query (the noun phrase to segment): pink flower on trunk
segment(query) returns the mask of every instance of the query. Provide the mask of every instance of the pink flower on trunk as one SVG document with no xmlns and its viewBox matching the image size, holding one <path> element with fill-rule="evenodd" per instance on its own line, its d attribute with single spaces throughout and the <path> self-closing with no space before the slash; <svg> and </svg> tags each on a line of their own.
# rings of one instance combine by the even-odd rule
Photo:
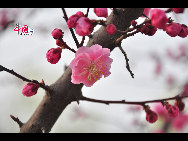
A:
<svg viewBox="0 0 188 141">
<path fill-rule="evenodd" d="M 94 8 L 94 13 L 99 17 L 103 17 L 107 18 L 108 16 L 108 9 L 106 8 Z"/>
<path fill-rule="evenodd" d="M 26 85 L 25 85 L 22 91 L 22 94 L 27 97 L 30 97 L 36 94 L 38 90 L 39 86 L 40 85 L 30 82 Z"/>
<path fill-rule="evenodd" d="M 113 34 L 117 31 L 116 26 L 114 24 L 110 24 L 106 26 L 106 30 L 108 34 L 112 35 Z"/>
<path fill-rule="evenodd" d="M 80 47 L 76 53 L 75 57 L 72 61 L 70 65 L 70 66 L 72 70 L 72 78 L 71 82 L 75 84 L 78 84 L 83 83 L 86 87 L 90 87 L 104 75 L 105 78 L 111 74 L 109 71 L 111 67 L 111 63 L 114 61 L 109 57 L 110 55 L 110 49 L 106 48 L 101 48 L 103 47 L 97 44 L 96 44 L 90 47 Z"/>
</svg>

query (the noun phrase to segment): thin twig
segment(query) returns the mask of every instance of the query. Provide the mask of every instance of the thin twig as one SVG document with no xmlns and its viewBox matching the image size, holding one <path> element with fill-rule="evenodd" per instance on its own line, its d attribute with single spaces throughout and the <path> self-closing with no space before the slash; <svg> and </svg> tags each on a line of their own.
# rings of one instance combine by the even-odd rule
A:
<svg viewBox="0 0 188 141">
<path fill-rule="evenodd" d="M 126 63 L 126 67 L 127 69 L 130 73 L 132 77 L 133 78 L 134 78 L 134 74 L 130 68 L 129 61 L 129 59 L 126 53 L 121 46 L 122 45 L 118 45 L 119 48 L 124 55 L 125 57 Z"/>
<path fill-rule="evenodd" d="M 11 119 L 12 119 L 18 124 L 20 128 L 24 125 L 19 119 L 17 116 L 17 118 L 12 115 L 10 115 Z"/>
<path fill-rule="evenodd" d="M 89 12 L 90 8 L 87 8 L 87 13 L 86 11 L 85 17 L 88 17 Z"/>
<path fill-rule="evenodd" d="M 63 46 L 61 46 L 73 52 L 74 53 L 76 53 L 76 50 L 75 50 L 69 46 L 68 46 L 66 42 L 65 42 L 60 38 L 59 37 L 59 41 L 62 42 Z"/>
<path fill-rule="evenodd" d="M 85 40 L 85 36 L 83 36 L 82 39 L 81 44 L 80 42 L 79 47 L 83 46 Z M 87 8 L 87 13 L 86 11 L 85 17 L 88 17 L 89 12 L 90 8 Z"/>
<path fill-rule="evenodd" d="M 86 96 L 82 96 L 80 100 L 87 101 L 91 102 L 104 104 L 108 105 L 113 104 L 122 104 L 135 105 L 139 105 L 144 106 L 148 103 L 155 103 L 159 102 L 161 103 L 165 101 L 180 99 L 188 98 L 188 95 L 178 95 L 170 98 L 158 99 L 155 100 L 141 101 L 140 102 L 138 101 L 139 102 L 133 101 L 132 102 L 130 101 L 123 100 L 117 101 L 103 100 L 99 100 L 85 97 Z"/>
<path fill-rule="evenodd" d="M 39 85 L 40 87 L 49 92 L 51 92 L 51 91 L 50 87 L 42 83 L 40 83 L 36 80 L 31 80 L 17 73 L 13 70 L 11 70 L 1 65 L 0 66 L 0 70 L 3 71 L 7 72 L 15 76 L 20 79 L 21 79 L 26 82 L 31 82 Z"/>
<path fill-rule="evenodd" d="M 72 28 L 69 28 L 70 31 L 74 40 L 77 47 L 78 49 L 79 47 L 79 43 L 75 34 Z M 68 20 L 68 18 L 65 8 L 62 8 L 62 13 L 63 11 L 65 21 L 67 22 Z"/>
<path fill-rule="evenodd" d="M 79 45 L 80 47 L 83 46 L 85 40 L 85 36 L 83 36 L 82 39 L 81 43 Z"/>
</svg>

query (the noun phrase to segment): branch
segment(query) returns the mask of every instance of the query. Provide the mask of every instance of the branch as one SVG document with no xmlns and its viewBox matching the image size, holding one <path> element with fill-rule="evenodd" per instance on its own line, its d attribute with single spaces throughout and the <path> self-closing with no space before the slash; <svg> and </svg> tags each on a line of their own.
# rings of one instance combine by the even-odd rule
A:
<svg viewBox="0 0 188 141">
<path fill-rule="evenodd" d="M 148 103 L 154 103 L 161 102 L 161 103 L 166 101 L 180 99 L 188 98 L 188 96 L 182 95 L 183 96 L 178 95 L 173 97 L 161 99 L 152 100 L 144 101 L 137 101 L 139 102 L 133 101 L 132 102 L 130 101 L 123 100 L 117 101 L 101 100 L 94 99 L 85 97 L 83 96 L 81 99 L 81 100 L 86 101 L 97 103 L 106 104 L 106 105 L 115 104 L 122 104 L 135 105 L 139 105 L 144 106 Z"/>
<path fill-rule="evenodd" d="M 121 45 L 118 46 L 122 53 L 124 54 L 126 62 L 126 67 L 130 74 L 131 74 L 132 78 L 134 78 L 134 74 L 130 68 L 129 61 L 129 59 L 126 53 L 123 49 Z"/>
<path fill-rule="evenodd" d="M 88 17 L 89 12 L 90 8 L 87 8 L 87 13 L 86 11 L 85 17 Z"/>
<path fill-rule="evenodd" d="M 11 119 L 12 119 L 18 124 L 20 128 L 24 125 L 19 119 L 17 116 L 17 118 L 12 115 L 10 115 Z"/>
<path fill-rule="evenodd" d="M 79 48 L 79 43 L 75 34 L 72 28 L 69 28 L 70 31 L 74 40 L 76 44 L 77 48 Z M 65 21 L 67 22 L 68 20 L 68 18 L 65 8 L 62 8 L 62 13 L 63 11 Z"/>
<path fill-rule="evenodd" d="M 7 72 L 15 76 L 20 79 L 21 79 L 26 82 L 31 82 L 37 84 L 42 88 L 45 90 L 51 92 L 49 91 L 53 91 L 49 88 L 50 87 L 42 83 L 40 83 L 36 80 L 31 80 L 17 73 L 13 70 L 11 70 L 1 65 L 0 66 L 0 72 L 3 71 Z"/>
</svg>

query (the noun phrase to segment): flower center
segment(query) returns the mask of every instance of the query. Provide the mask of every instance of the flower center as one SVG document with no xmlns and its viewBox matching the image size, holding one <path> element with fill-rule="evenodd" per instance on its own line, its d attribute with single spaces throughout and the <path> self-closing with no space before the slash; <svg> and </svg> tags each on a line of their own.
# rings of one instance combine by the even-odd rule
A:
<svg viewBox="0 0 188 141">
<path fill-rule="evenodd" d="M 104 74 L 104 72 L 98 69 L 96 64 L 91 64 L 88 68 L 89 73 L 88 78 L 88 79 L 91 83 L 92 79 L 92 76 L 95 80 L 96 81 L 98 80 L 102 77 L 100 75 L 101 73 Z"/>
</svg>

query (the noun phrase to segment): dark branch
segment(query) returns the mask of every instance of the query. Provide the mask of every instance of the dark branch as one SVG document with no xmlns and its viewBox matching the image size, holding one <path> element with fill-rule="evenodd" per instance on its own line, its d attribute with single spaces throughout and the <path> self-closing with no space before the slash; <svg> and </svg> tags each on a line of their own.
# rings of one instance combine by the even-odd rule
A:
<svg viewBox="0 0 188 141">
<path fill-rule="evenodd" d="M 85 17 L 88 17 L 89 12 L 90 8 L 87 8 L 87 11 Z"/>
<path fill-rule="evenodd" d="M 11 119 L 12 119 L 18 124 L 20 128 L 24 125 L 18 118 L 17 116 L 17 118 L 12 115 L 10 115 Z"/>
<path fill-rule="evenodd" d="M 91 102 L 104 104 L 108 105 L 113 104 L 120 104 L 135 105 L 139 105 L 144 106 L 148 103 L 155 103 L 160 102 L 160 103 L 171 100 L 181 99 L 188 98 L 188 96 L 182 95 L 183 96 L 178 95 L 170 98 L 159 99 L 153 100 L 144 101 L 140 101 L 136 102 L 137 101 L 132 101 L 132 102 L 124 100 L 116 101 L 104 100 L 100 100 L 89 98 L 83 96 L 80 100 L 84 101 L 88 101 Z"/>
<path fill-rule="evenodd" d="M 119 46 L 118 46 L 121 51 L 124 55 L 126 62 L 126 67 L 129 72 L 130 73 L 132 78 L 134 78 L 134 74 L 130 68 L 129 61 L 129 59 L 126 53 L 121 46 L 120 44 Z"/>
<path fill-rule="evenodd" d="M 37 84 L 42 88 L 45 90 L 51 92 L 49 91 L 53 91 L 49 88 L 50 87 L 42 83 L 40 83 L 36 80 L 31 80 L 17 73 L 13 70 L 11 70 L 1 65 L 0 66 L 0 71 L 4 71 L 9 73 L 15 76 L 20 79 L 21 79 L 26 82 L 31 82 Z"/>
<path fill-rule="evenodd" d="M 79 43 L 75 34 L 72 28 L 69 28 L 70 31 L 74 40 L 76 44 L 77 48 L 79 48 Z M 65 8 L 62 8 L 63 14 L 64 14 L 64 18 L 67 23 L 68 19 L 68 18 Z"/>
</svg>

